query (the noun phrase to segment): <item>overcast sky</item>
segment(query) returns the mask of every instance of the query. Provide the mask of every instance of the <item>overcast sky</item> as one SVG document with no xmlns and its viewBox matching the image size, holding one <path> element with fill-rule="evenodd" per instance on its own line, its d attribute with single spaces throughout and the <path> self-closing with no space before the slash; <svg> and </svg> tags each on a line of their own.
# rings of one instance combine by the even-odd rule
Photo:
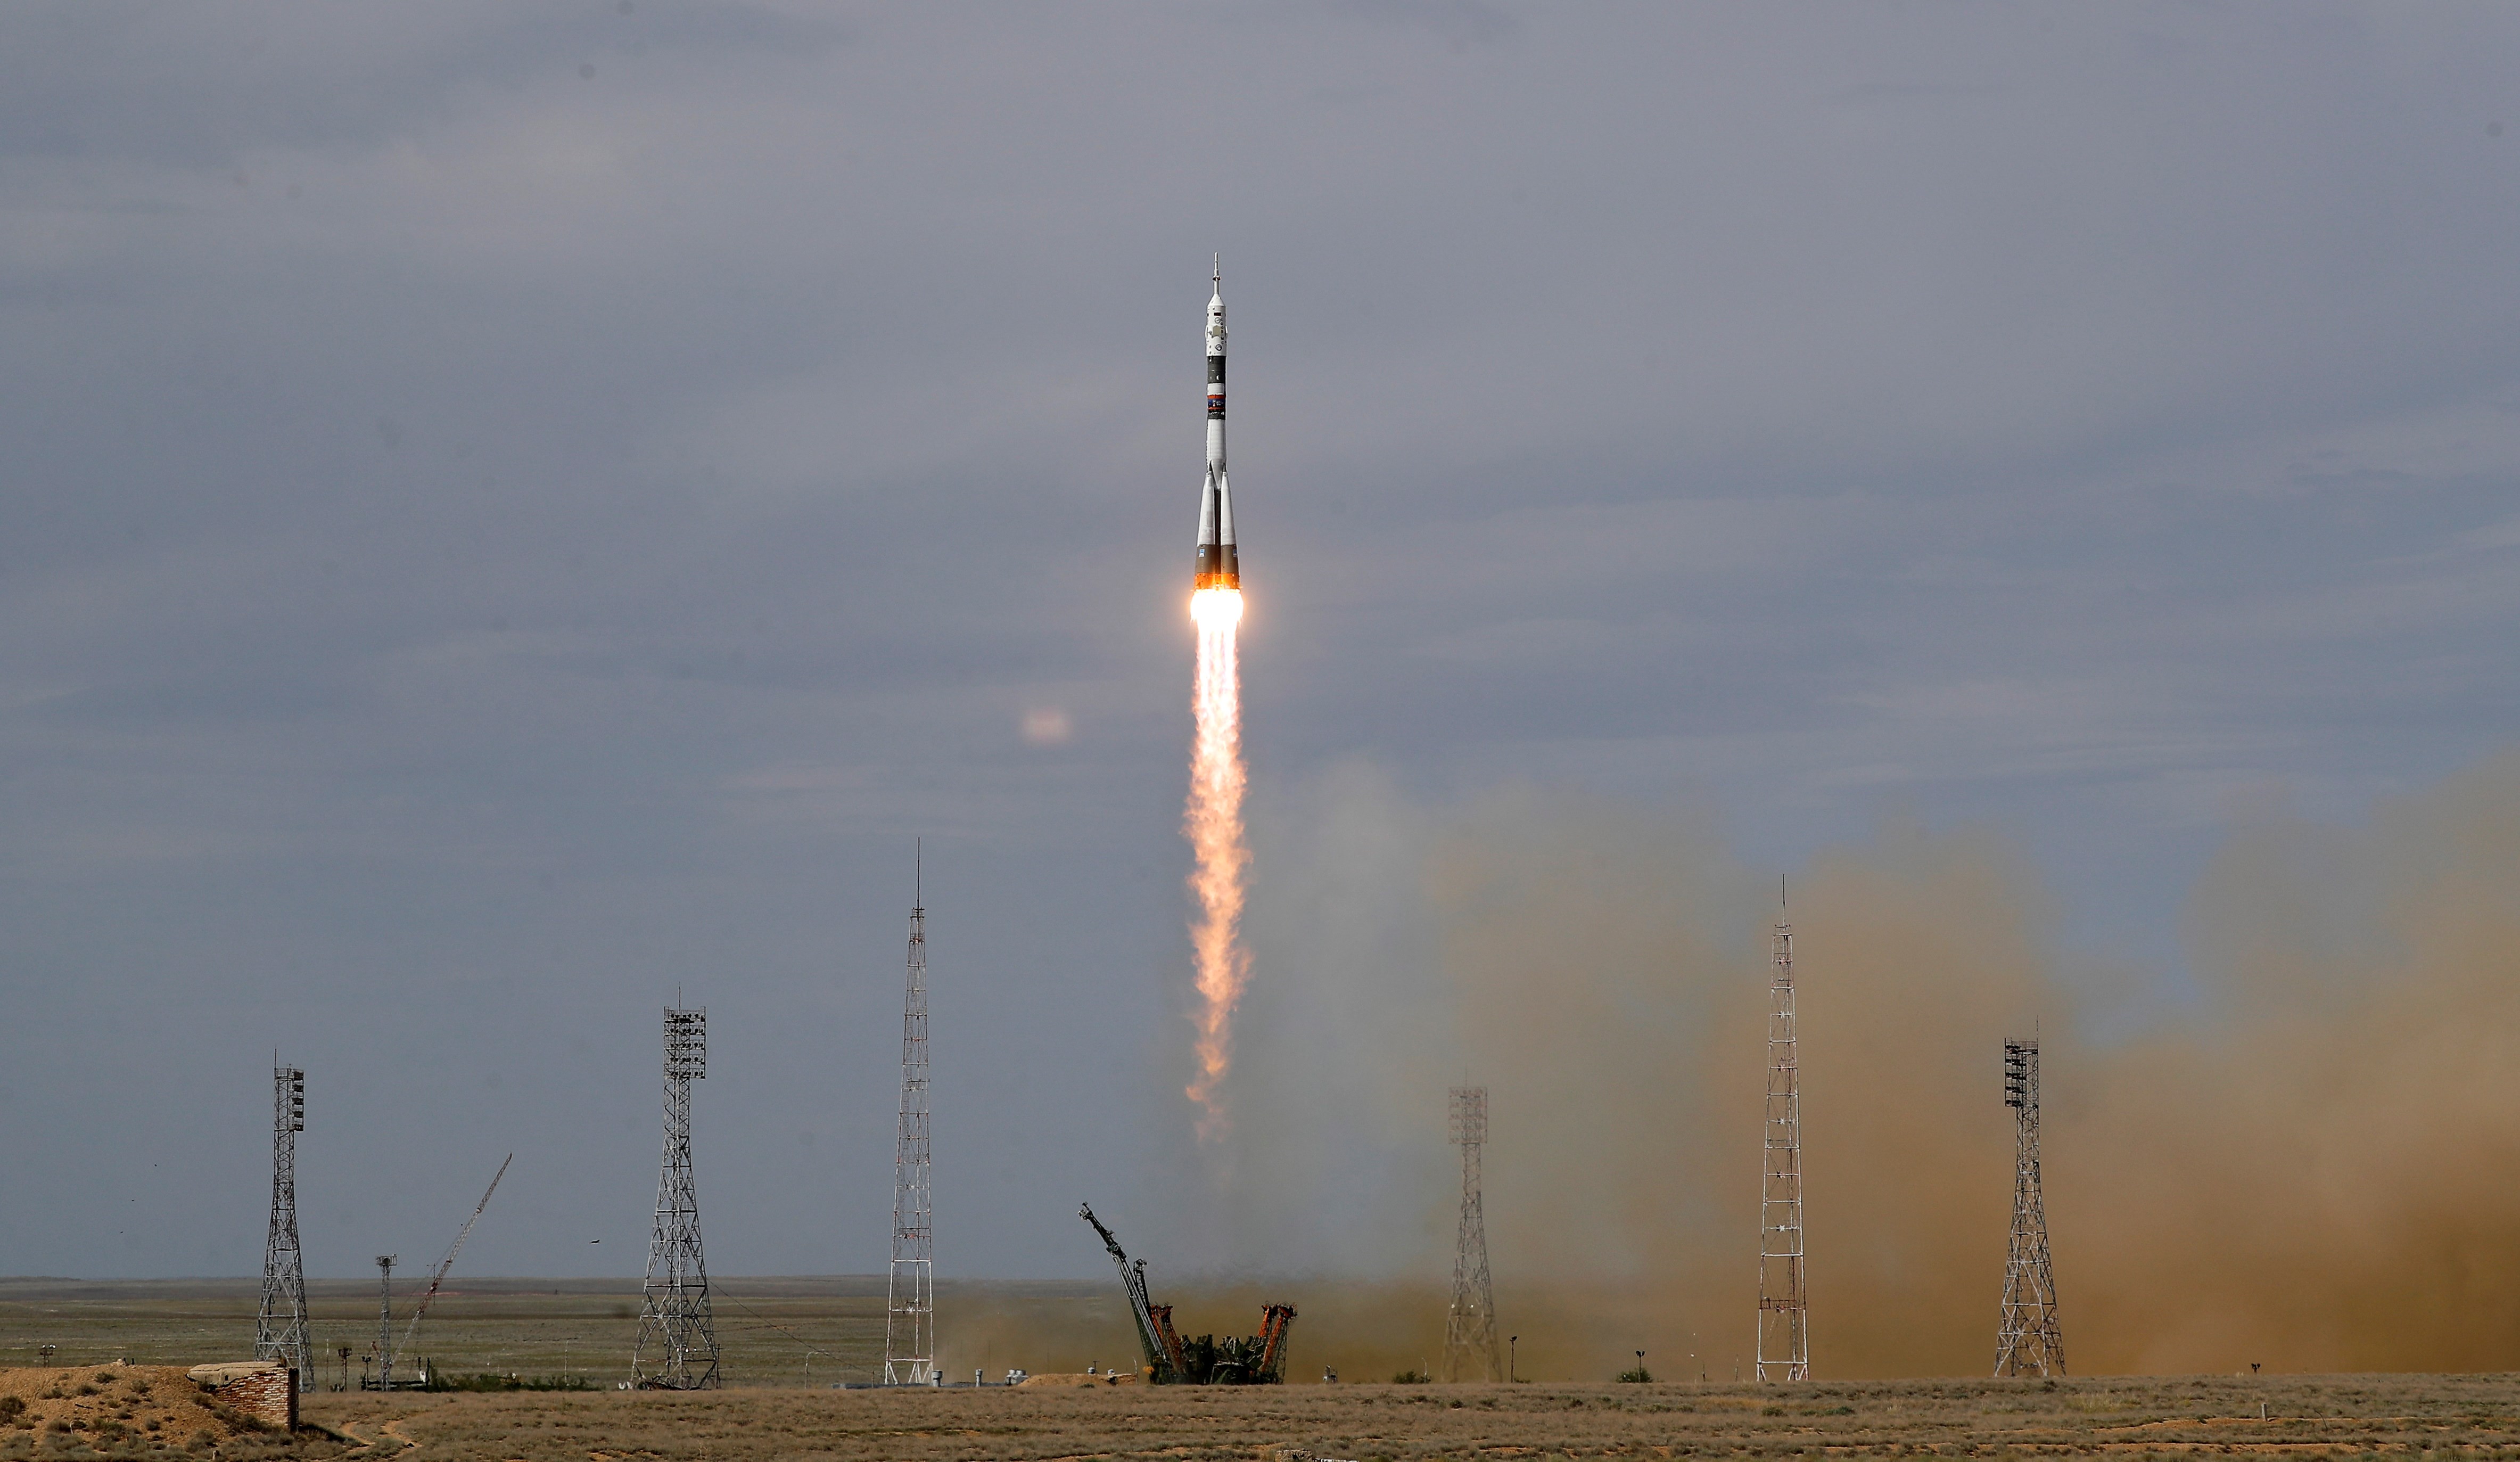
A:
<svg viewBox="0 0 2520 1462">
<path fill-rule="evenodd" d="M 261 1257 L 271 1048 L 310 1072 L 300 1193 L 310 1273 L 439 1252 L 506 1152 L 519 1157 L 467 1264 L 509 1274 L 636 1273 L 655 1184 L 657 1010 L 677 992 L 711 1011 L 712 1071 L 697 1099 L 703 1223 L 719 1273 L 876 1271 L 885 1260 L 904 918 L 923 836 L 934 994 L 940 1268 L 955 1275 L 1096 1274 L 1074 1204 L 1156 1214 L 1187 1177 L 1184 794 L 1202 310 L 1219 250 L 1232 315 L 1247 721 L 1263 894 L 1340 778 L 1367 776 L 1431 822 L 1511 785 L 1720 820 L 1744 865 L 1780 874 L 1892 817 L 1996 829 L 2052 892 L 2059 945 L 2176 1020 L 2186 890 L 2231 828 L 2284 809 L 2345 822 L 2507 745 L 2520 714 L 2520 15 L 2504 4 L 861 6 L 498 3 L 383 6 L 28 4 L 0 15 L 0 976 L 13 1034 L 0 1079 L 0 1273 L 252 1274 Z"/>
</svg>

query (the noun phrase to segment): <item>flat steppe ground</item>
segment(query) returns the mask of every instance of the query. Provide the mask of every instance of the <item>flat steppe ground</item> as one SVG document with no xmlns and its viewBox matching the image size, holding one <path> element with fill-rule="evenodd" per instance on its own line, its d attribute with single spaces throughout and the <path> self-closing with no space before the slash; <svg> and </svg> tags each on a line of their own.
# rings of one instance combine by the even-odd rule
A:
<svg viewBox="0 0 2520 1462">
<path fill-rule="evenodd" d="M 1516 1385 L 1316 1384 L 1326 1361 L 1349 1377 L 1388 1375 L 1418 1341 L 1365 1365 L 1366 1302 L 1343 1314 L 1308 1296 L 1287 1387 L 1249 1389 L 1113 1387 L 832 1391 L 831 1380 L 865 1381 L 879 1367 L 884 1302 L 879 1279 L 721 1280 L 716 1311 L 731 1388 L 693 1394 L 598 1391 L 424 1394 L 320 1391 L 304 1398 L 303 1416 L 319 1428 L 291 1442 L 229 1440 L 221 1456 L 478 1458 L 727 1462 L 781 1458 L 1018 1459 L 1276 1459 L 1286 1452 L 1346 1459 L 1602 1456 L 2281 1452 L 2322 1456 L 2425 1453 L 2520 1457 L 2520 1375 L 2241 1376 L 1846 1382 L 1769 1387 L 1732 1383 L 1621 1385 L 1555 1378 Z M 0 1366 L 192 1365 L 249 1355 L 258 1287 L 253 1280 L 104 1283 L 0 1279 Z M 606 1388 L 624 1375 L 639 1304 L 636 1281 L 471 1280 L 439 1299 L 416 1347 L 446 1372 L 579 1376 Z M 1116 1285 L 939 1285 L 939 1307 L 961 1337 L 960 1378 L 975 1365 L 1065 1372 L 1132 1358 Z M 338 1346 L 352 1345 L 351 1376 L 377 1333 L 374 1282 L 310 1283 L 319 1384 L 338 1382 Z M 0 1456 L 186 1455 L 184 1441 L 0 1429 Z M 1525 1374 L 1561 1364 L 1526 1332 L 1519 1354 Z M 1240 1296 L 1210 1307 L 1221 1323 L 1251 1307 Z M 397 1334 L 411 1298 L 396 1297 Z"/>
<path fill-rule="evenodd" d="M 307 1415 L 360 1439 L 414 1442 L 415 1456 L 611 1462 L 625 1458 L 738 1459 L 1275 1459 L 1291 1454 L 1357 1459 L 1835 1454 L 1901 1455 L 2274 1452 L 2342 1457 L 2411 1454 L 2520 1456 L 2520 1376 L 2323 1378 L 2138 1378 L 2036 1382 L 1901 1382 L 1794 1385 L 1300 1385 L 1255 1389 L 1140 1388 L 906 1391 L 737 1390 L 698 1393 L 533 1393 L 427 1396 L 314 1396 Z"/>
</svg>

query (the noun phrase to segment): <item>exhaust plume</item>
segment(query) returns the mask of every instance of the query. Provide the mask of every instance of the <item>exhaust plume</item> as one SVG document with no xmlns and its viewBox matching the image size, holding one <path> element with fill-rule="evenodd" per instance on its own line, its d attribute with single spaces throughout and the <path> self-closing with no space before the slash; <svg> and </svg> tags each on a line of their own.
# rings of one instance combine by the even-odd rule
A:
<svg viewBox="0 0 2520 1462">
<path fill-rule="evenodd" d="M 1242 605 L 1239 589 L 1212 588 L 1194 592 L 1191 609 L 1197 627 L 1193 742 L 1184 829 L 1194 853 L 1190 883 L 1199 913 L 1192 929 L 1197 988 L 1202 1002 L 1195 1019 L 1197 1071 L 1186 1093 L 1200 1106 L 1197 1132 L 1202 1143 L 1221 1139 L 1228 1126 L 1222 1086 L 1232 1064 L 1232 1022 L 1245 985 L 1248 957 L 1239 940 L 1247 859 L 1241 806 L 1245 778 L 1239 746 L 1237 640 Z"/>
</svg>

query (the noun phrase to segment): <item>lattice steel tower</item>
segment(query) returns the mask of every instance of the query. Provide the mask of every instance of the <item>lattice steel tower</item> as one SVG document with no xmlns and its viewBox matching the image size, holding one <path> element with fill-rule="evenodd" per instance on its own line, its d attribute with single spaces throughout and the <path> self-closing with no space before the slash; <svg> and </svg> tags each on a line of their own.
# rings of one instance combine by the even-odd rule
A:
<svg viewBox="0 0 2520 1462">
<path fill-rule="evenodd" d="M 669 1007 L 663 1013 L 664 1070 L 664 1145 L 653 1233 L 644 1292 L 641 1324 L 633 1358 L 633 1384 L 644 1389 L 697 1389 L 720 1386 L 719 1358 L 703 1256 L 691 1152 L 691 1082 L 705 1075 L 705 1010 Z"/>
<path fill-rule="evenodd" d="M 2004 1041 L 2005 1103 L 2016 1113 L 2016 1161 L 2015 1187 L 1995 1375 L 2060 1377 L 2066 1375 L 2042 1193 L 2040 1117 L 2040 1047 L 2037 1039 Z"/>
<path fill-rule="evenodd" d="M 1492 1286 L 1483 1220 L 1481 1159 L 1487 1131 L 1487 1089 L 1482 1086 L 1450 1089 L 1450 1141 L 1462 1149 L 1462 1183 L 1455 1263 L 1445 1344 L 1445 1380 L 1500 1380 Z"/>
<path fill-rule="evenodd" d="M 272 1196 L 254 1352 L 256 1359 L 276 1359 L 294 1369 L 299 1390 L 311 1390 L 307 1307 L 294 1197 L 294 1159 L 297 1133 L 304 1129 L 304 1072 L 275 1065 Z"/>
<path fill-rule="evenodd" d="M 381 1275 L 379 1338 L 375 1349 L 375 1356 L 379 1364 L 377 1389 L 382 1392 L 390 1391 L 393 1359 L 390 1301 L 390 1276 L 398 1256 L 389 1255 L 375 1256 Z"/>
<path fill-rule="evenodd" d="M 923 891 L 916 892 L 909 925 L 905 1009 L 902 1048 L 902 1088 L 897 1131 L 895 1211 L 890 1261 L 884 1376 L 885 1385 L 929 1385 L 935 1381 L 926 990 L 924 981 Z"/>
<path fill-rule="evenodd" d="M 1766 1089 L 1759 1315 L 1756 1354 L 1757 1377 L 1761 1382 L 1810 1380 L 1808 1345 L 1796 1014 L 1790 925 L 1784 917 L 1780 889 L 1780 912 L 1774 934 Z"/>
</svg>

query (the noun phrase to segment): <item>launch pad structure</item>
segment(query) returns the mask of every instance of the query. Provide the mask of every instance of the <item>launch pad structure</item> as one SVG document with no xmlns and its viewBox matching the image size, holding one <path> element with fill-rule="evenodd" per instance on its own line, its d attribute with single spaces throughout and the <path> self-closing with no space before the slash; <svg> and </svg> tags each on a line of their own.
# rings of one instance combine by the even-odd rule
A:
<svg viewBox="0 0 2520 1462">
<path fill-rule="evenodd" d="M 1087 1204 L 1080 1207 L 1080 1215 L 1098 1233 L 1119 1271 L 1137 1329 L 1144 1361 L 1141 1373 L 1150 1385 L 1282 1385 L 1294 1307 L 1283 1303 L 1264 1304 L 1260 1333 L 1251 1337 L 1179 1336 L 1172 1322 L 1172 1305 L 1151 1303 L 1145 1278 L 1146 1260 L 1130 1259 L 1108 1227 L 1104 1226 Z"/>
</svg>

